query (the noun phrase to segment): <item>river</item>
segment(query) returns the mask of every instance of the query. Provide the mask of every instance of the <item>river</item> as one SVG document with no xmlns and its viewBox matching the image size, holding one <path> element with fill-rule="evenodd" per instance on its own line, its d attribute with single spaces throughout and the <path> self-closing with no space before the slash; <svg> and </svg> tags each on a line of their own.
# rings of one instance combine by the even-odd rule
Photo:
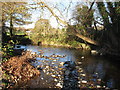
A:
<svg viewBox="0 0 120 90">
<path fill-rule="evenodd" d="M 120 87 L 120 74 L 119 65 L 120 65 L 117 60 L 110 60 L 116 58 L 107 58 L 98 56 L 94 56 L 90 55 L 90 51 L 77 49 L 68 48 L 62 47 L 44 46 L 26 46 L 26 49 L 33 52 L 33 53 L 35 52 L 38 54 L 42 53 L 43 57 L 37 57 L 35 62 L 32 62 L 32 65 L 36 67 L 39 66 L 41 67 L 40 73 L 41 72 L 40 76 L 38 76 L 34 78 L 27 82 L 25 86 L 31 88 L 62 88 L 69 89 L 70 87 L 73 88 L 107 88 L 105 89 L 114 88 L 119 89 Z M 62 62 L 68 62 L 70 61 L 74 63 L 75 64 L 72 64 L 74 69 L 70 69 L 70 70 L 63 65 L 62 66 Z M 46 58 L 48 57 L 52 57 L 52 59 L 50 58 Z M 72 75 L 71 77 L 69 76 Z"/>
</svg>

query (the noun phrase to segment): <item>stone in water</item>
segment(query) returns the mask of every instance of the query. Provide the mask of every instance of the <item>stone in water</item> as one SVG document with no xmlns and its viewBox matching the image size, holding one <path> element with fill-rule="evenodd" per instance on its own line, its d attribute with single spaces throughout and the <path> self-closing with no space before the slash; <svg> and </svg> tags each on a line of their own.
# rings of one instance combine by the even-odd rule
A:
<svg viewBox="0 0 120 90">
<path fill-rule="evenodd" d="M 59 83 L 58 82 L 56 86 L 62 88 L 63 86 Z"/>
<path fill-rule="evenodd" d="M 84 84 L 88 82 L 84 80 L 81 82 L 84 83 Z"/>
</svg>

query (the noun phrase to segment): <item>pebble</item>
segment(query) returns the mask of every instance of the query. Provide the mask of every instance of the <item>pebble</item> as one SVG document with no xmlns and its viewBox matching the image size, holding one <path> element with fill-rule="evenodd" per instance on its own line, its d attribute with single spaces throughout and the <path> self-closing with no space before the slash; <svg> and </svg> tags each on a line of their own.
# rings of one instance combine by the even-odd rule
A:
<svg viewBox="0 0 120 90">
<path fill-rule="evenodd" d="M 33 73 L 31 73 L 30 76 L 31 78 L 33 75 Z"/>
<path fill-rule="evenodd" d="M 44 74 L 46 71 L 47 70 L 43 70 Z"/>
<path fill-rule="evenodd" d="M 58 60 L 53 60 L 55 62 Z"/>
<path fill-rule="evenodd" d="M 62 88 L 63 86 L 59 83 L 58 82 L 56 86 Z"/>
<path fill-rule="evenodd" d="M 76 69 L 79 69 L 81 67 L 77 66 L 76 65 Z"/>
<path fill-rule="evenodd" d="M 60 77 L 62 75 L 57 75 Z"/>
<path fill-rule="evenodd" d="M 86 57 L 82 56 L 81 59 L 84 59 Z"/>
<path fill-rule="evenodd" d="M 84 70 L 81 68 L 77 69 L 80 70 Z"/>
<path fill-rule="evenodd" d="M 98 88 L 101 88 L 101 86 L 99 85 L 95 86 Z"/>
<path fill-rule="evenodd" d="M 58 68 L 58 66 L 55 66 L 55 68 Z"/>
<path fill-rule="evenodd" d="M 103 86 L 104 89 L 106 86 Z"/>
<path fill-rule="evenodd" d="M 9 73 L 12 73 L 12 70 L 10 70 Z"/>
<path fill-rule="evenodd" d="M 20 78 L 22 78 L 21 74 L 19 77 Z"/>
<path fill-rule="evenodd" d="M 83 70 L 78 70 L 78 72 L 83 72 Z"/>
<path fill-rule="evenodd" d="M 79 80 L 81 80 L 81 78 L 79 77 L 76 78 Z"/>
<path fill-rule="evenodd" d="M 111 89 L 107 87 L 104 89 L 109 89 L 107 90 Z"/>
<path fill-rule="evenodd" d="M 101 81 L 101 79 L 96 79 L 99 81 Z"/>
<path fill-rule="evenodd" d="M 78 62 L 78 64 L 82 64 L 82 62 Z"/>
<path fill-rule="evenodd" d="M 87 81 L 83 80 L 84 81 L 80 81 L 83 83 L 87 83 Z"/>
<path fill-rule="evenodd" d="M 56 79 L 54 79 L 54 81 L 59 81 Z"/>
<path fill-rule="evenodd" d="M 70 79 L 66 77 L 65 80 L 66 80 Z"/>
<path fill-rule="evenodd" d="M 48 75 L 49 75 L 49 72 L 45 73 Z"/>
<path fill-rule="evenodd" d="M 94 73 L 97 74 L 99 73 Z"/>
<path fill-rule="evenodd" d="M 97 55 L 98 53 L 98 51 L 96 50 L 91 50 L 91 54 L 93 55 Z"/>
<path fill-rule="evenodd" d="M 51 75 L 53 77 L 57 77 L 55 75 Z"/>
<path fill-rule="evenodd" d="M 42 80 L 44 79 L 42 78 L 41 78 Z"/>
<path fill-rule="evenodd" d="M 60 62 L 60 65 L 63 66 L 64 62 Z"/>
<path fill-rule="evenodd" d="M 58 70 L 62 70 L 64 68 L 58 68 Z"/>
<path fill-rule="evenodd" d="M 49 66 L 46 66 L 46 68 L 49 68 Z"/>
<path fill-rule="evenodd" d="M 81 83 L 81 81 L 78 81 L 78 83 Z"/>
<path fill-rule="evenodd" d="M 79 74 L 82 76 L 87 76 L 84 74 Z"/>
<path fill-rule="evenodd" d="M 65 72 L 65 75 L 67 75 L 67 77 L 70 73 L 69 69 L 68 71 L 67 69 Z"/>
<path fill-rule="evenodd" d="M 56 64 L 52 62 L 51 64 Z"/>
<path fill-rule="evenodd" d="M 57 76 L 53 77 L 58 79 L 60 77 Z"/>
</svg>

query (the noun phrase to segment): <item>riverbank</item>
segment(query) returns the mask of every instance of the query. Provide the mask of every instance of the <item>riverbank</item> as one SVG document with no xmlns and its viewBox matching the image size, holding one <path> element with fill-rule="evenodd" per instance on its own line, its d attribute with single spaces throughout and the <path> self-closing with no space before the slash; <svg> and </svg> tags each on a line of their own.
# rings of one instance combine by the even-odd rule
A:
<svg viewBox="0 0 120 90">
<path fill-rule="evenodd" d="M 76 41 L 71 42 L 67 43 L 61 42 L 63 43 L 50 41 L 49 42 L 47 41 L 42 41 L 39 45 L 45 46 L 49 46 L 60 47 L 72 48 L 77 49 L 81 49 L 90 50 L 90 46 L 83 43 L 80 43 Z M 39 44 L 34 44 L 37 45 Z"/>
<path fill-rule="evenodd" d="M 119 66 L 118 68 L 111 63 L 109 61 L 102 57 L 97 57 L 91 56 L 89 52 L 87 50 L 83 50 L 79 49 L 80 50 L 75 49 L 62 47 L 44 46 L 35 46 L 29 45 L 31 46 L 27 46 L 27 49 L 31 51 L 33 53 L 27 55 L 23 53 L 22 52 L 22 56 L 16 56 L 11 58 L 5 63 L 1 64 L 4 65 L 4 71 L 7 73 L 6 78 L 8 74 L 9 75 L 7 81 L 4 77 L 3 81 L 8 83 L 10 84 L 6 85 L 6 88 L 72 88 L 79 88 L 77 89 L 86 88 L 118 88 L 119 86 Z M 106 84 L 108 83 L 112 83 L 117 86 L 108 85 Z M 39 74 L 34 74 L 38 71 L 39 69 Z M 113 81 L 108 82 L 111 78 Z M 73 65 L 69 64 L 70 61 L 72 64 Z M 22 83 L 19 81 L 23 81 Z M 35 57 L 36 59 L 36 60 L 34 59 Z M 110 77 L 110 78 L 107 77 L 111 76 Z M 118 72 L 113 72 L 116 71 Z M 67 63 L 68 61 L 68 65 Z"/>
<path fill-rule="evenodd" d="M 29 80 L 34 77 L 40 74 L 39 70 L 38 70 L 34 67 L 31 65 L 31 62 L 35 61 L 35 56 L 31 54 L 31 53 L 27 51 L 28 52 L 24 52 L 23 55 L 19 56 L 16 56 L 12 57 L 8 60 L 4 62 L 2 62 L 2 71 L 3 75 L 2 82 L 2 87 L 5 88 L 15 88 L 17 87 L 19 83 L 23 83 L 23 84 L 28 80 Z"/>
</svg>

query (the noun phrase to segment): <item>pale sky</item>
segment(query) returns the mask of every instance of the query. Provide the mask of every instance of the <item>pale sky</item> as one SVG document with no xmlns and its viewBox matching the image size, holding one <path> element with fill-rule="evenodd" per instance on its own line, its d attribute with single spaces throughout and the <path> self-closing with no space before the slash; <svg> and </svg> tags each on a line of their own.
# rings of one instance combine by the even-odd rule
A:
<svg viewBox="0 0 120 90">
<path fill-rule="evenodd" d="M 74 10 L 76 5 L 81 4 L 85 4 L 85 3 L 87 4 L 95 0 L 27 0 L 25 1 L 28 2 L 30 4 L 36 3 L 38 1 L 44 1 L 51 9 L 52 7 L 53 12 L 62 19 L 68 22 L 69 22 L 69 19 L 72 18 L 73 10 Z M 42 14 L 42 10 L 41 12 L 40 9 L 33 10 L 31 13 L 32 13 L 31 21 L 34 23 L 28 25 L 24 25 L 21 27 L 30 28 L 34 28 L 36 21 L 40 19 L 40 17 L 41 15 L 43 19 L 49 19 L 51 26 L 55 28 L 62 28 L 61 24 L 59 22 L 59 25 L 55 17 L 53 17 L 51 13 L 50 13 L 48 9 L 45 8 Z M 95 12 L 98 10 L 95 10 L 94 17 L 100 16 L 98 12 Z M 71 24 L 75 23 L 74 22 L 74 20 L 71 20 Z M 120 0 L 109 0 L 112 1 L 120 1 Z M 93 8 L 96 9 L 95 4 L 94 4 Z M 59 9 L 63 15 L 63 16 L 60 14 Z M 96 0 L 97 2 L 100 1 L 99 2 L 103 0 Z M 11 0 L 11 2 L 13 1 L 15 0 Z M 17 3 L 18 0 L 16 0 Z M 9 25 L 7 22 L 8 26 L 9 26 Z M 20 26 L 15 26 L 18 27 Z M 70 8 L 69 6 L 70 4 Z M 5 1 L 6 3 L 6 0 Z M 58 9 L 55 9 L 56 8 Z"/>
<path fill-rule="evenodd" d="M 69 19 L 72 18 L 73 11 L 76 5 L 79 4 L 86 4 L 84 3 L 88 4 L 89 2 L 87 1 L 95 1 L 93 0 L 41 0 L 44 1 L 51 9 L 52 7 L 53 12 L 58 16 L 61 17 L 62 20 L 64 20 L 68 22 Z M 25 28 L 34 28 L 36 21 L 40 19 L 40 16 L 42 16 L 41 18 L 45 19 L 49 19 L 50 23 L 52 27 L 56 28 L 60 27 L 58 28 L 62 28 L 63 27 L 59 24 L 57 22 L 56 18 L 53 16 L 52 15 L 47 8 L 44 8 L 44 9 L 43 13 L 40 9 L 34 10 L 32 12 L 32 16 L 31 21 L 32 19 L 33 23 L 28 25 L 24 25 Z M 29 3 L 35 3 L 35 1 L 41 1 L 39 0 L 29 0 Z M 97 16 L 97 13 L 95 13 L 94 16 Z M 57 9 L 53 8 L 55 7 L 59 8 Z M 60 9 L 61 13 L 59 11 Z M 63 16 L 61 14 L 62 12 Z M 70 4 L 70 8 L 69 6 Z"/>
<path fill-rule="evenodd" d="M 81 2 L 78 0 L 72 0 L 72 1 L 71 5 L 70 2 L 70 0 L 48 0 L 50 1 L 44 0 L 49 7 L 50 5 L 50 9 L 51 7 L 53 11 L 54 11 L 56 15 L 60 17 L 64 20 L 64 18 L 67 22 L 71 17 L 72 13 L 72 11 L 74 8 L 77 2 L 77 1 Z M 60 27 L 58 28 L 62 28 L 61 25 L 58 24 L 56 18 L 52 16 L 52 14 L 46 9 L 44 9 L 42 16 L 42 18 L 47 19 L 49 19 L 50 23 L 52 27 L 56 28 Z M 34 28 L 35 22 L 40 19 L 41 11 L 39 10 L 33 10 L 32 14 L 32 18 L 30 19 L 34 22 L 33 23 L 28 25 L 24 25 L 25 28 Z M 59 10 L 56 10 L 58 9 L 53 9 L 55 6 L 59 9 Z M 60 10 L 62 14 L 64 15 L 62 16 L 59 11 Z M 28 3 L 32 3 L 32 0 L 30 0 L 30 2 Z M 70 3 L 70 5 L 69 9 L 68 7 L 69 5 Z M 67 9 L 68 8 L 68 12 L 67 14 Z"/>
</svg>

